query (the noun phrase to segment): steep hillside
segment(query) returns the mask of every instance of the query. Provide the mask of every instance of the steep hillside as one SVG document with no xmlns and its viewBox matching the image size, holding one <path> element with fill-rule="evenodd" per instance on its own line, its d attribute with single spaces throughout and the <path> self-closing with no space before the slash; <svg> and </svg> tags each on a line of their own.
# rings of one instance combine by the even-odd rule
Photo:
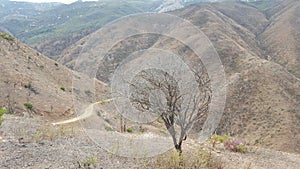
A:
<svg viewBox="0 0 300 169">
<path fill-rule="evenodd" d="M 274 62 L 278 63 L 287 69 L 291 73 L 295 75 L 296 77 L 300 78 L 300 47 L 299 49 L 300 43 L 300 32 L 299 34 L 300 26 L 300 18 L 299 20 L 300 12 L 300 1 L 292 0 L 282 1 L 279 8 L 278 6 L 275 13 L 273 10 L 273 15 L 271 15 L 268 27 L 266 29 L 259 37 L 261 40 L 262 45 L 267 52 L 265 53 L 268 55 L 268 59 Z"/>
<path fill-rule="evenodd" d="M 221 125 L 218 131 L 223 133 L 232 132 L 247 138 L 252 144 L 261 145 L 275 149 L 293 152 L 300 152 L 299 141 L 300 135 L 299 131 L 300 117 L 299 107 L 300 81 L 292 74 L 285 70 L 282 66 L 270 61 L 260 58 L 265 58 L 265 51 L 259 45 L 256 34 L 260 32 L 265 27 L 267 23 L 262 13 L 257 12 L 256 16 L 261 15 L 261 17 L 256 17 L 248 13 L 255 10 L 248 6 L 238 3 L 228 4 L 224 3 L 205 7 L 195 7 L 176 12 L 177 15 L 188 19 L 202 29 L 212 42 L 217 50 L 224 65 L 228 82 L 227 104 Z M 300 1 L 293 1 L 293 6 L 297 6 Z M 236 12 L 231 8 L 235 7 Z M 206 16 L 206 20 L 201 18 Z M 256 25 L 254 29 L 253 25 Z"/>
<path fill-rule="evenodd" d="M 254 7 L 244 3 L 234 2 L 224 2 L 226 3 L 203 4 L 182 9 L 171 13 L 190 21 L 204 32 L 212 42 L 218 53 L 225 67 L 227 82 L 227 99 L 225 112 L 217 133 L 232 133 L 244 137 L 253 145 L 260 145 L 270 148 L 291 152 L 300 152 L 299 142 L 300 138 L 300 111 L 300 82 L 298 78 L 286 70 L 285 67 L 265 58 L 272 57 L 273 55 L 267 56 L 268 51 L 260 45 L 259 36 L 269 25 L 268 19 L 264 12 Z M 127 39 L 124 43 L 120 42 L 112 52 L 111 61 L 112 65 L 116 65 L 124 57 L 137 50 L 149 47 L 157 47 L 177 52 L 182 49 L 182 44 L 177 41 L 171 40 L 166 40 L 156 37 L 156 42 L 147 37 L 135 37 L 137 40 Z M 87 40 L 97 34 L 91 34 L 90 36 L 83 39 L 76 43 L 73 47 L 66 51 L 60 61 L 70 67 L 73 67 L 77 56 Z M 97 78 L 105 78 L 105 72 L 100 72 Z M 291 6 L 297 6 L 300 1 L 291 1 Z M 107 63 L 101 70 L 110 70 Z"/>
<path fill-rule="evenodd" d="M 93 103 L 95 98 L 103 99 L 108 97 L 104 94 L 103 94 L 106 89 L 106 85 L 101 82 L 79 73 L 74 72 L 63 65 L 50 59 L 10 36 L 0 33 L 0 47 L 1 69 L 0 94 L 1 92 L 0 103 L 0 107 L 6 107 L 9 111 L 9 113 L 15 113 L 19 115 L 29 114 L 30 116 L 37 115 L 45 116 L 44 120 L 68 118 L 75 116 L 76 107 L 74 107 L 74 92 L 76 92 L 76 96 L 86 99 L 83 102 Z M 74 77 L 85 80 L 85 82 L 92 81 L 99 95 L 95 96 L 92 89 L 87 93 L 88 88 L 83 89 L 74 87 Z M 83 112 L 77 111 L 78 114 Z"/>
<path fill-rule="evenodd" d="M 28 112 L 32 115 L 37 114 L 45 116 L 51 116 L 55 117 L 73 114 L 71 93 L 72 89 L 72 72 L 62 65 L 51 60 L 15 39 L 13 40 L 8 40 L 1 37 L 0 38 L 1 77 L 0 86 L 0 91 L 1 95 L 0 100 L 0 105 L 12 110 L 19 114 L 24 112 Z M 24 107 L 25 102 L 32 104 L 32 109 Z"/>
</svg>

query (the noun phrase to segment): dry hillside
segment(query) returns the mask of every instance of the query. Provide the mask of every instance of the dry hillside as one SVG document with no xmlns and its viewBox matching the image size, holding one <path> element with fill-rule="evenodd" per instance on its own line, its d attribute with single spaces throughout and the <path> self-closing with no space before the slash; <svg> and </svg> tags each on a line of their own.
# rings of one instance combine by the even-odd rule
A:
<svg viewBox="0 0 300 169">
<path fill-rule="evenodd" d="M 297 33 L 295 26 L 299 23 L 295 19 L 297 15 L 299 1 L 274 1 L 274 5 L 265 12 L 241 2 L 231 2 L 204 4 L 193 6 L 172 12 L 171 13 L 190 21 L 205 33 L 211 41 L 216 49 L 225 67 L 227 82 L 227 99 L 225 113 L 217 133 L 226 133 L 231 132 L 246 138 L 252 144 L 289 152 L 300 152 L 299 142 L 300 138 L 300 115 L 299 108 L 300 83 L 296 73 L 294 74 L 289 67 L 296 71 L 297 58 L 296 49 L 298 41 L 291 41 L 283 38 L 294 38 L 293 33 Z M 155 41 L 147 36 L 145 37 L 134 37 L 118 44 L 112 49 L 112 53 L 115 59 L 111 61 L 112 65 L 119 62 L 131 52 L 149 47 L 157 47 L 170 50 L 177 53 L 182 49 L 182 44 L 177 41 L 154 37 Z M 84 46 L 86 41 L 96 33 L 79 41 L 69 49 L 65 51 L 63 56 L 58 60 L 62 63 L 72 68 L 80 51 Z M 291 48 L 273 48 L 285 53 L 287 56 L 272 52 L 271 47 L 277 40 L 286 45 L 290 44 Z M 98 72 L 98 78 L 101 80 L 107 80 L 105 74 L 110 73 L 109 64 L 105 64 L 107 67 L 101 68 L 102 72 Z M 282 64 L 281 60 L 276 58 L 284 58 L 288 64 Z M 285 36 L 285 30 L 291 36 Z M 273 35 L 268 32 L 279 32 Z M 276 8 L 275 12 L 271 10 Z M 282 29 L 274 29 L 278 27 Z"/>
<path fill-rule="evenodd" d="M 69 117 L 75 114 L 72 95 L 73 91 L 85 93 L 73 87 L 72 82 L 74 77 L 81 78 L 88 80 L 92 80 L 87 77 L 74 72 L 62 65 L 50 59 L 15 39 L 13 40 L 7 40 L 0 36 L 1 78 L 0 87 L 1 95 L 0 102 L 0 106 L 10 109 L 16 113 L 21 115 L 25 112 L 27 112 L 31 115 L 36 114 L 49 117 L 58 118 Z M 97 81 L 96 86 L 97 86 L 97 90 L 101 92 L 104 88 L 103 84 Z M 24 104 L 29 103 L 33 106 L 30 111 Z M 91 96 L 88 102 L 92 102 L 94 98 L 91 92 Z M 97 97 L 100 98 L 105 96 L 102 95 Z"/>
<path fill-rule="evenodd" d="M 299 79 L 295 75 L 288 72 L 285 67 L 274 62 L 264 59 L 267 52 L 259 43 L 258 34 L 268 26 L 269 20 L 260 12 L 255 8 L 239 3 L 223 3 L 213 5 L 193 7 L 174 13 L 189 20 L 199 27 L 209 38 L 215 46 L 224 65 L 228 82 L 226 107 L 221 124 L 218 131 L 222 133 L 232 132 L 248 139 L 251 144 L 258 145 L 262 145 L 268 148 L 291 152 L 300 152 L 300 132 L 299 106 L 300 83 Z M 290 5 L 295 6 L 299 5 L 300 1 L 290 1 Z M 285 23 L 277 23 L 284 27 Z M 282 8 L 286 8 L 283 4 Z"/>
<path fill-rule="evenodd" d="M 2 106 L 12 109 L 18 113 L 27 112 L 27 110 L 23 103 L 31 103 L 33 107 L 30 113 L 34 113 L 42 115 L 59 116 L 72 114 L 72 101 L 71 97 L 72 85 L 72 72 L 63 66 L 35 51 L 17 40 L 7 40 L 1 37 L 0 38 L 1 76 L 0 86 L 1 94 L 0 102 Z"/>
<path fill-rule="evenodd" d="M 215 147 L 208 142 L 200 145 L 188 137 L 183 146 L 183 158 L 187 163 L 185 168 L 198 168 L 191 165 L 190 161 L 195 160 L 197 164 L 205 165 L 211 168 L 250 168 L 274 168 L 278 169 L 285 168 L 297 169 L 300 163 L 300 93 L 299 51 L 300 40 L 299 31 L 300 1 L 294 0 L 276 0 L 268 9 L 264 11 L 242 2 L 207 3 L 196 5 L 170 12 L 191 22 L 205 33 L 216 49 L 225 68 L 227 93 L 225 112 L 216 133 L 221 134 L 229 133 L 246 141 L 247 153 L 230 152 L 219 144 Z M 0 107 L 5 107 L 15 112 L 4 116 L 5 120 L 0 128 L 0 168 L 134 168 L 172 168 L 177 159 L 171 151 L 157 157 L 136 159 L 119 157 L 100 148 L 88 137 L 85 130 L 77 123 L 53 126 L 50 122 L 75 117 L 73 100 L 75 95 L 81 101 L 95 104 L 103 108 L 111 109 L 113 104 L 107 104 L 100 101 L 110 98 L 107 86 L 96 80 L 95 97 L 86 82 L 91 79 L 86 76 L 75 74 L 66 67 L 73 68 L 78 56 L 89 40 L 97 35 L 97 31 L 76 42 L 59 57 L 58 63 L 37 52 L 15 39 L 11 40 L 0 37 L 1 78 L 0 85 Z M 171 51 L 183 57 L 196 58 L 195 54 L 189 47 L 175 39 L 158 35 L 146 34 L 128 38 L 115 44 L 99 67 L 97 74 L 97 79 L 109 83 L 116 65 L 133 52 L 151 47 Z M 97 128 L 101 125 L 107 130 L 114 132 L 119 130 L 120 121 L 119 116 L 111 112 L 103 112 L 99 111 L 81 123 Z M 167 134 L 162 122 L 158 121 L 149 125 L 133 124 L 127 121 L 127 126 L 132 127 L 133 131 L 123 134 L 130 137 L 147 132 Z M 82 82 L 81 90 L 71 84 Z M 25 107 L 25 103 L 31 103 L 33 108 Z M 92 162 L 91 167 L 83 166 L 88 162 Z M 201 130 L 201 125 L 196 125 L 195 130 Z M 216 161 L 217 165 L 212 167 L 208 165 Z M 99 124 L 99 117 L 103 120 Z M 123 27 L 117 28 L 122 31 Z"/>
<path fill-rule="evenodd" d="M 291 73 L 295 75 L 296 77 L 300 78 L 300 61 L 299 57 L 300 53 L 300 32 L 299 34 L 300 26 L 300 21 L 299 17 L 300 13 L 300 2 L 295 0 L 290 0 L 286 1 L 282 1 L 281 6 L 276 13 L 274 13 L 270 16 L 269 23 L 266 28 L 266 29 L 263 33 L 259 35 L 259 39 L 261 39 L 262 48 L 266 50 L 266 58 L 271 61 L 278 63 L 287 69 Z"/>
</svg>

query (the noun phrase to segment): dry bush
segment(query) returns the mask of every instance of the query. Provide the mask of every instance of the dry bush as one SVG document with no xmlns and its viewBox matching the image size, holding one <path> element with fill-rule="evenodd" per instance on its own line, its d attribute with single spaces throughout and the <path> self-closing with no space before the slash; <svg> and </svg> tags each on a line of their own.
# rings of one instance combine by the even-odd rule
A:
<svg viewBox="0 0 300 169">
<path fill-rule="evenodd" d="M 73 127 L 61 126 L 57 127 L 52 125 L 43 125 L 37 130 L 33 138 L 33 139 L 35 142 L 39 142 L 43 140 L 49 140 L 53 141 L 54 140 L 62 137 L 73 136 L 76 134 L 76 129 Z"/>
<path fill-rule="evenodd" d="M 158 157 L 154 164 L 154 168 L 161 169 L 187 169 L 185 168 L 194 169 L 200 169 L 198 168 L 205 169 L 223 169 L 224 165 L 222 161 L 214 157 L 213 157 L 212 153 L 207 150 L 199 149 L 197 150 L 192 150 L 189 152 L 183 151 L 185 152 L 180 155 L 177 151 L 173 151 L 166 154 L 161 157 Z"/>
</svg>

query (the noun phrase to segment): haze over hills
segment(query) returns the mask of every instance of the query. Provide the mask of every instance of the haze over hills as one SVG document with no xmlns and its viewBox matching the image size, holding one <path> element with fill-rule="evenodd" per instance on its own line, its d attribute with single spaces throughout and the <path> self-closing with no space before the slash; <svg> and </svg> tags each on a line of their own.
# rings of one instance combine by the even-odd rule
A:
<svg viewBox="0 0 300 169">
<path fill-rule="evenodd" d="M 37 3 L 15 2 L 6 0 L 1 3 L 1 15 L 0 15 L 2 27 L 9 31 L 16 37 L 29 44 L 33 44 L 48 39 L 70 34 L 81 31 L 90 29 L 94 30 L 115 19 L 129 14 L 145 12 L 150 12 L 159 11 L 158 7 L 162 6 L 159 8 L 165 10 L 165 7 L 169 6 L 175 3 L 180 3 L 182 7 L 187 4 L 199 2 L 200 0 L 168 2 L 168 5 L 161 5 L 166 2 L 162 0 L 140 1 L 142 0 L 134 1 L 133 0 L 127 1 L 114 0 L 112 1 L 103 0 L 96 2 L 85 2 L 79 1 L 71 4 L 51 3 Z"/>
<path fill-rule="evenodd" d="M 85 2 L 79 1 L 71 4 L 51 3 L 38 3 L 16 2 L 5 0 L 0 2 L 0 30 L 9 33 L 18 38 L 23 42 L 30 45 L 47 56 L 53 59 L 57 59 L 58 55 L 66 48 L 86 35 L 98 29 L 102 26 L 116 19 L 130 14 L 146 12 L 164 12 L 177 9 L 197 3 L 202 2 L 216 2 L 213 0 L 152 0 L 148 1 L 140 0 L 128 0 L 124 1 L 120 0 L 101 0 L 97 2 Z"/>
</svg>

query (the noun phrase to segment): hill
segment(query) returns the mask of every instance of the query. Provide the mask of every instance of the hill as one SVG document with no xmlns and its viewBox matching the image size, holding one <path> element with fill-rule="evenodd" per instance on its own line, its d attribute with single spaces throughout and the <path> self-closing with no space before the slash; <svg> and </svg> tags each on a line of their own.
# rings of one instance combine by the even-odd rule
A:
<svg viewBox="0 0 300 169">
<path fill-rule="evenodd" d="M 220 3 L 215 5 L 201 6 L 188 8 L 174 13 L 179 16 L 189 20 L 200 28 L 208 37 L 212 42 L 218 52 L 221 59 L 225 67 L 228 85 L 226 108 L 219 131 L 223 133 L 232 132 L 246 138 L 255 145 L 262 145 L 266 147 L 284 151 L 295 152 L 299 152 L 299 125 L 300 121 L 299 116 L 299 101 L 300 84 L 296 74 L 292 74 L 285 69 L 285 65 L 280 65 L 273 61 L 265 59 L 268 51 L 259 43 L 269 38 L 263 39 L 260 35 L 270 31 L 269 25 L 273 25 L 274 19 L 269 20 L 263 11 L 252 7 L 244 3 Z M 276 8 L 292 12 L 294 8 L 287 8 L 286 4 L 297 7 L 300 3 L 300 1 L 281 1 Z M 279 12 L 282 10 L 276 10 L 278 17 L 283 15 Z M 286 26 L 284 23 L 276 22 L 277 25 Z M 293 41 L 293 46 L 299 42 Z M 290 22 L 297 23 L 295 19 Z M 295 58 L 300 56 L 290 55 Z M 290 51 L 287 49 L 281 49 L 284 51 Z M 294 18 L 290 15 L 289 19 Z M 276 55 L 269 54 L 271 57 Z M 282 29 L 280 31 L 284 31 L 287 29 Z M 287 41 L 281 41 L 283 44 Z M 293 60 L 287 61 L 293 63 Z M 281 35 L 279 31 L 277 35 Z"/>
<path fill-rule="evenodd" d="M 184 145 L 183 160 L 195 160 L 212 168 L 280 168 L 295 168 L 299 167 L 300 139 L 300 83 L 297 66 L 299 58 L 297 45 L 299 41 L 296 35 L 299 25 L 297 21 L 299 1 L 293 0 L 277 0 L 272 2 L 268 1 L 268 8 L 261 2 L 254 2 L 250 3 L 239 2 L 206 3 L 187 7 L 170 13 L 188 20 L 204 32 L 216 49 L 225 68 L 227 93 L 225 112 L 216 133 L 221 134 L 230 133 L 245 140 L 249 151 L 244 154 L 231 152 L 221 147 L 213 147 L 207 142 L 202 145 L 194 142 L 189 136 Z M 82 36 L 89 35 L 78 41 L 57 58 L 60 63 L 53 61 L 19 41 L 4 34 L 0 34 L 0 56 L 1 60 L 0 105 L 8 108 L 9 113 L 15 112 L 15 115 L 4 115 L 5 120 L 0 129 L 0 151 L 2 152 L 0 168 L 85 168 L 88 162 L 99 168 L 154 168 L 171 168 L 179 159 L 170 151 L 161 156 L 147 159 L 124 158 L 116 156 L 101 149 L 91 140 L 87 137 L 86 130 L 82 131 L 82 124 L 87 124 L 91 127 L 98 127 L 106 123 L 105 130 L 112 130 L 119 127 L 120 119 L 111 112 L 107 113 L 99 111 L 88 119 L 83 120 L 80 126 L 78 123 L 54 126 L 49 122 L 75 117 L 74 110 L 79 107 L 73 102 L 74 94 L 90 104 L 97 100 L 96 104 L 109 109 L 114 106 L 107 104 L 101 104 L 103 99 L 109 98 L 109 87 L 96 80 L 96 91 L 97 96 L 93 97 L 90 90 L 80 91 L 71 83 L 78 82 L 72 78 L 80 79 L 84 88 L 90 77 L 80 75 L 65 67 L 74 68 L 78 55 L 92 37 L 97 37 L 97 31 L 88 30 L 67 40 L 70 45 Z M 163 36 L 147 34 L 131 37 L 117 43 L 109 52 L 109 57 L 101 66 L 97 73 L 97 79 L 110 83 L 109 74 L 115 70 L 114 65 L 118 64 L 126 57 L 133 52 L 151 47 L 167 50 L 177 54 L 185 54 L 189 57 L 192 52 L 186 45 L 175 39 Z M 128 132 L 123 134 L 131 138 L 146 131 L 151 132 L 156 131 L 162 135 L 162 124 L 157 122 L 143 128 L 134 126 L 129 121 L 127 125 L 132 126 L 133 133 Z M 103 118 L 103 124 L 93 123 L 102 114 L 106 114 Z M 215 162 L 220 165 L 214 166 L 208 165 Z M 61 46 L 66 42 L 55 44 Z M 195 131 L 202 130 L 196 126 Z M 54 50 L 49 46 L 49 51 Z"/>
<path fill-rule="evenodd" d="M 73 92 L 85 92 L 73 86 L 74 81 L 73 77 L 85 79 L 85 81 L 94 80 L 85 75 L 74 72 L 63 65 L 53 60 L 52 60 L 38 52 L 16 39 L 4 33 L 0 33 L 0 42 L 1 74 L 2 79 L 0 83 L 0 89 L 2 97 L 0 99 L 0 106 L 5 107 L 9 110 L 9 113 L 15 113 L 19 115 L 29 114 L 30 116 L 35 115 L 45 116 L 45 119 L 51 120 L 52 119 L 61 119 L 65 117 L 69 118 L 76 114 L 73 99 Z M 99 92 L 106 89 L 101 81 L 95 81 L 95 86 Z M 86 100 L 90 101 L 93 100 L 92 95 L 92 91 L 88 91 L 91 96 Z M 102 99 L 106 95 L 97 96 L 98 99 Z M 24 105 L 26 103 L 30 103 L 32 108 Z M 77 94 L 80 98 L 83 95 Z"/>
<path fill-rule="evenodd" d="M 216 3 L 196 5 L 172 12 L 171 13 L 190 21 L 205 33 L 211 41 L 216 49 L 225 67 L 227 82 L 227 97 L 225 113 L 217 132 L 222 134 L 231 133 L 244 137 L 253 145 L 260 145 L 265 147 L 288 152 L 300 152 L 299 142 L 300 134 L 299 104 L 300 86 L 300 82 L 296 75 L 288 71 L 285 65 L 268 58 L 278 56 L 269 51 L 262 43 L 272 45 L 271 38 L 264 38 L 268 31 L 272 30 L 273 25 L 277 25 L 286 26 L 281 22 L 277 22 L 267 16 L 266 12 L 252 5 L 241 2 L 225 2 L 221 3 Z M 99 70 L 106 70 L 98 72 L 98 79 L 109 82 L 105 74 L 112 73 L 104 71 L 114 71 L 108 65 L 117 65 L 125 57 L 136 50 L 140 50 L 146 47 L 153 47 L 171 50 L 177 54 L 182 49 L 182 44 L 177 41 L 154 37 L 154 40 L 146 36 L 123 40 L 125 41 L 120 43 L 110 50 L 110 60 Z M 63 57 L 58 60 L 72 69 L 79 53 L 89 39 L 89 38 L 97 36 L 97 31 L 78 42 L 63 53 Z M 286 4 L 295 7 L 299 5 L 299 1 L 276 1 L 272 8 L 268 8 L 268 12 L 277 7 L 279 13 L 273 14 L 279 18 L 284 16 L 287 11 L 294 11 L 296 8 L 287 8 Z M 284 59 L 293 64 L 298 55 L 291 55 Z M 290 51 L 285 48 L 279 48 L 284 52 Z M 299 42 L 293 41 L 291 45 L 295 46 Z M 277 30 L 284 31 L 289 29 L 279 29 Z M 283 14 L 280 9 L 285 9 Z M 290 15 L 290 19 L 294 18 Z M 287 59 L 291 57 L 295 59 Z M 281 35 L 279 31 L 278 36 Z"/>
<path fill-rule="evenodd" d="M 231 131 L 248 139 L 255 145 L 262 145 L 266 147 L 284 151 L 299 152 L 299 139 L 300 135 L 299 130 L 299 99 L 300 85 L 299 80 L 296 75 L 290 73 L 285 69 L 284 65 L 280 65 L 275 62 L 265 59 L 268 52 L 265 48 L 260 45 L 261 40 L 266 40 L 259 35 L 266 33 L 270 30 L 269 23 L 274 23 L 274 20 L 269 21 L 267 16 L 263 12 L 244 3 L 222 3 L 213 5 L 194 7 L 179 11 L 174 14 L 189 20 L 200 28 L 208 37 L 212 42 L 217 50 L 225 67 L 228 83 L 227 102 L 225 111 L 219 131 L 225 133 Z M 281 1 L 276 8 L 294 12 L 294 8 L 286 8 L 286 3 L 292 6 L 298 6 L 300 1 Z M 283 23 L 276 22 L 276 24 L 283 26 Z M 282 16 L 279 9 L 277 15 Z M 297 23 L 295 20 L 290 23 Z M 288 51 L 286 48 L 281 51 Z M 298 43 L 293 41 L 293 45 Z M 293 62 L 293 59 L 287 62 Z M 281 31 L 287 30 L 283 28 Z M 279 31 L 277 35 L 281 35 Z M 283 40 L 282 43 L 287 43 Z M 275 55 L 270 54 L 271 57 Z"/>
<path fill-rule="evenodd" d="M 0 3 L 1 12 L 0 13 L 0 31 L 8 33 L 16 37 L 23 42 L 29 45 L 45 55 L 56 60 L 59 54 L 65 49 L 86 35 L 98 29 L 104 25 L 118 18 L 132 14 L 147 12 L 160 12 L 173 10 L 201 2 L 207 2 L 211 0 L 152 0 L 148 1 L 140 0 L 100 0 L 97 2 L 88 2 L 78 1 L 71 4 L 53 3 L 38 3 L 16 2 L 5 0 Z"/>
<path fill-rule="evenodd" d="M 281 65 L 287 69 L 291 73 L 300 79 L 300 59 L 299 61 L 300 49 L 299 47 L 300 43 L 300 36 L 299 32 L 300 28 L 299 16 L 300 14 L 299 5 L 300 5 L 299 1 L 283 1 L 277 5 L 281 6 L 274 9 L 276 10 L 269 9 L 268 12 L 270 16 L 269 23 L 266 28 L 266 30 L 259 35 L 259 39 L 261 39 L 261 45 L 266 51 L 267 59 L 268 59 Z"/>
<path fill-rule="evenodd" d="M 17 113 L 28 112 L 36 113 L 45 116 L 54 116 L 69 115 L 73 113 L 72 107 L 71 92 L 72 88 L 71 86 L 72 76 L 71 71 L 60 64 L 42 55 L 41 53 L 37 52 L 15 39 L 9 40 L 0 37 L 1 77 L 0 88 L 2 97 L 0 99 L 1 106 L 8 107 Z M 24 105 L 24 103 L 32 103 L 32 110 L 28 111 Z M 64 86 L 64 90 L 60 89 Z"/>
</svg>

